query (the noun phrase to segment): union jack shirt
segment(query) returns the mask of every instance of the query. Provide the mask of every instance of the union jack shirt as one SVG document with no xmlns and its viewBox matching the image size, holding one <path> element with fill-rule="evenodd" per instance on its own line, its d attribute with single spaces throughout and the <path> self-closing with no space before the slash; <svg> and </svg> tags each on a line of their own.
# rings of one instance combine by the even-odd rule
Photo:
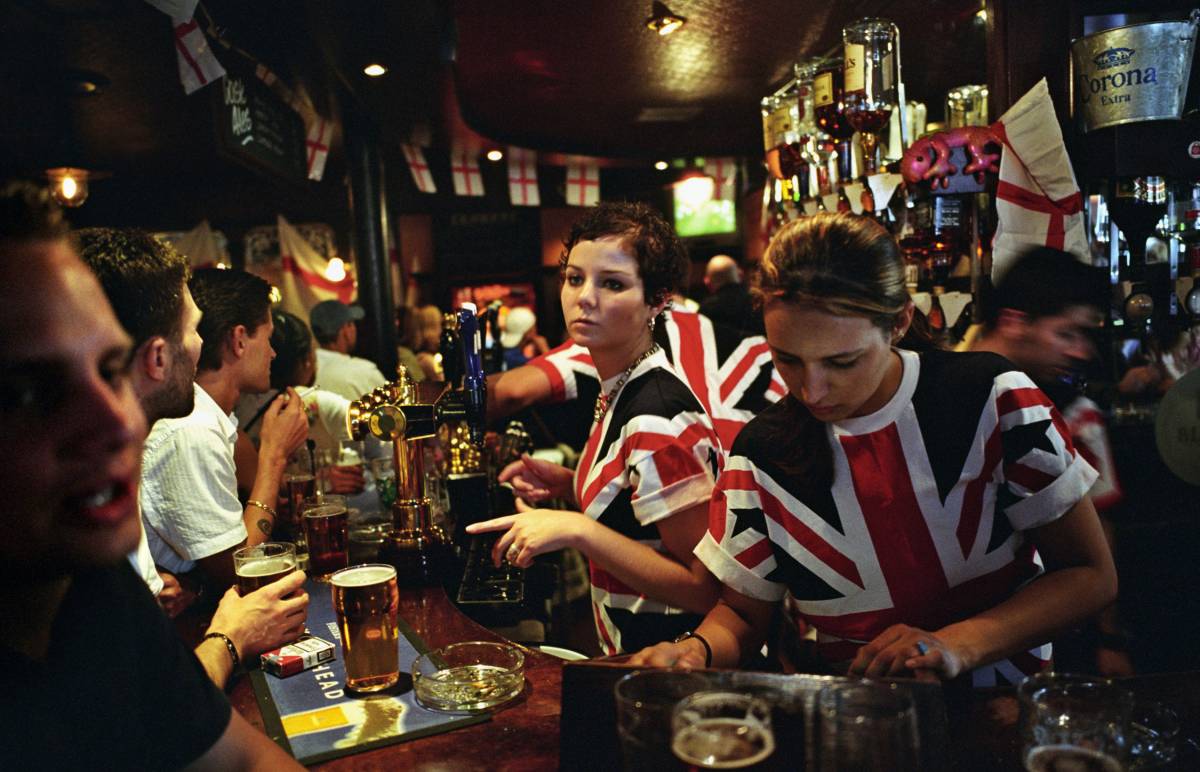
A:
<svg viewBox="0 0 1200 772">
<path fill-rule="evenodd" d="M 619 533 L 665 553 L 656 524 L 684 510 L 710 501 L 722 458 L 718 439 L 707 415 L 686 385 L 674 373 L 661 349 L 637 366 L 601 421 L 593 425 L 574 478 L 576 499 L 583 513 Z M 593 610 L 601 647 L 609 654 L 636 650 L 674 637 L 697 626 L 703 617 L 647 597 L 622 582 L 593 561 L 590 570 Z M 602 384 L 606 392 L 614 387 L 619 375 Z"/>
<path fill-rule="evenodd" d="M 744 336 L 739 331 L 716 324 L 703 315 L 681 310 L 666 313 L 666 322 L 656 326 L 655 339 L 666 353 L 669 367 L 687 384 L 709 416 L 725 448 L 730 447 L 738 432 L 753 416 L 786 394 L 786 387 L 774 368 L 764 336 Z M 555 401 L 573 400 L 582 393 L 595 394 L 598 376 L 587 348 L 572 342 L 567 343 L 529 361 L 550 379 Z"/>
<path fill-rule="evenodd" d="M 1007 361 L 990 353 L 900 352 L 904 371 L 897 394 L 877 412 L 825 425 L 834 468 L 833 485 L 821 490 L 780 470 L 779 437 L 796 432 L 787 403 L 771 407 L 748 424 L 735 443 L 713 499 L 707 532 L 695 551 L 708 568 L 727 585 L 748 596 L 774 602 L 790 592 L 804 618 L 818 630 L 818 651 L 831 663 L 852 659 L 857 649 L 896 622 L 934 630 L 995 606 L 1042 572 L 1041 565 L 1024 531 L 1051 523 L 1075 505 L 1090 489 L 1097 474 L 1072 445 L 1066 425 L 1045 394 Z M 973 671 L 975 686 L 1014 683 L 1045 666 L 1051 655 L 1049 643 Z"/>
</svg>

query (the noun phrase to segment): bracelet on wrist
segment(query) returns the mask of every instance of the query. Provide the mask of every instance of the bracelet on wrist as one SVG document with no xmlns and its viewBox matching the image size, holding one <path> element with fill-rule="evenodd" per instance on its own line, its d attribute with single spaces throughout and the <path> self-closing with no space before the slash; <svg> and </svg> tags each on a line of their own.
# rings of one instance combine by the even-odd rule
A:
<svg viewBox="0 0 1200 772">
<path fill-rule="evenodd" d="M 206 640 L 215 638 L 221 640 L 227 649 L 232 661 L 232 670 L 236 672 L 241 662 L 239 654 L 235 645 L 229 637 L 223 633 L 217 632 L 209 632 L 203 636 L 202 640 Z"/>
<path fill-rule="evenodd" d="M 268 514 L 274 519 L 279 519 L 276 510 L 267 504 L 257 500 L 249 499 L 247 502 L 247 506 L 253 506 L 263 511 Z"/>
<path fill-rule="evenodd" d="M 713 651 L 710 644 L 704 637 L 694 630 L 685 632 L 674 639 L 671 643 L 680 643 L 690 638 L 697 640 L 701 643 L 705 651 L 705 660 L 704 664 L 705 668 L 711 667 Z"/>
</svg>

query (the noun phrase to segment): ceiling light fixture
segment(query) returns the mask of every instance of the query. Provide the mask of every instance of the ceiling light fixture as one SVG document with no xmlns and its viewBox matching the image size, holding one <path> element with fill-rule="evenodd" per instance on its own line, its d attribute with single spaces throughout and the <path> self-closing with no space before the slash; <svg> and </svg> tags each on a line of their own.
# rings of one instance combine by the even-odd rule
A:
<svg viewBox="0 0 1200 772">
<path fill-rule="evenodd" d="M 654 163 L 654 168 L 659 171 L 663 171 L 667 170 L 669 166 L 668 162 L 663 160 L 659 160 Z"/>
<path fill-rule="evenodd" d="M 363 69 L 364 74 L 373 78 L 382 76 L 388 72 L 387 68 L 381 64 L 373 62 L 366 65 Z"/>
<path fill-rule="evenodd" d="M 491 149 L 486 154 L 486 158 L 490 161 L 497 162 L 503 159 L 504 155 L 502 151 L 498 149 Z"/>
<path fill-rule="evenodd" d="M 687 22 L 685 18 L 674 13 L 662 2 L 655 0 L 652 4 L 651 15 L 645 22 L 646 26 L 661 36 L 667 36 L 681 28 Z"/>
</svg>

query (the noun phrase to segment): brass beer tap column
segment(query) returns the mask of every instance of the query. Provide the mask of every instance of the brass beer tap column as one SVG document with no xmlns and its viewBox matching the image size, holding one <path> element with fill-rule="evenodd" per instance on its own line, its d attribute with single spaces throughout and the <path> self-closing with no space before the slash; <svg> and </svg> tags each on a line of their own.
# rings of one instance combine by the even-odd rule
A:
<svg viewBox="0 0 1200 772">
<path fill-rule="evenodd" d="M 391 530 L 380 553 L 380 559 L 395 566 L 399 583 L 411 586 L 437 583 L 450 557 L 451 538 L 431 520 L 431 502 L 427 495 L 423 440 L 435 436 L 439 426 L 466 420 L 470 427 L 471 439 L 482 445 L 485 394 L 471 392 L 482 390 L 482 372 L 479 367 L 477 323 L 473 309 L 465 308 L 459 313 L 466 373 L 465 384 L 461 390 L 442 382 L 413 382 L 404 366 L 397 367 L 397 379 L 378 388 L 351 403 L 347 418 L 349 434 L 356 439 L 364 439 L 368 434 L 393 443 L 397 495 L 391 511 Z"/>
</svg>

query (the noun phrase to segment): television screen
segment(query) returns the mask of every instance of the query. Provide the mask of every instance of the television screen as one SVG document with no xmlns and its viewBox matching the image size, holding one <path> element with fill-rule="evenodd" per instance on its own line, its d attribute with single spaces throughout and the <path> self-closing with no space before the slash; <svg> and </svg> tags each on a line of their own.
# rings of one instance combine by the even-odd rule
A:
<svg viewBox="0 0 1200 772">
<path fill-rule="evenodd" d="M 673 198 L 673 209 L 675 230 L 680 237 L 692 237 L 735 233 L 737 229 L 737 221 L 735 203 L 732 199 L 722 199 L 712 195 L 712 178 L 695 178 L 697 182 L 707 181 L 707 185 L 693 184 L 690 179 L 674 185 Z"/>
</svg>

